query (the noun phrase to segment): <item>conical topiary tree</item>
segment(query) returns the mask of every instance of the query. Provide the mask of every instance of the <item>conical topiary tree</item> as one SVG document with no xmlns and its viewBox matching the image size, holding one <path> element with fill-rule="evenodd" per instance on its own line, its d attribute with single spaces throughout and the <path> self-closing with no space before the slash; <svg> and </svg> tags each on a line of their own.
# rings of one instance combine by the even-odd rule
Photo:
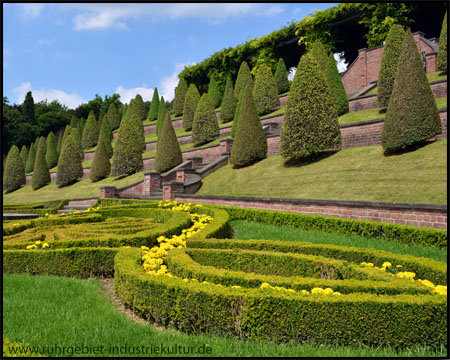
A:
<svg viewBox="0 0 450 360">
<path fill-rule="evenodd" d="M 118 111 L 117 108 L 114 103 L 111 103 L 108 108 L 108 111 L 106 116 L 108 120 L 109 128 L 112 130 L 114 130 L 118 128 L 120 124 L 120 116 Z"/>
<path fill-rule="evenodd" d="M 333 102 L 329 87 L 324 74 L 315 58 L 312 54 L 305 54 L 301 58 L 296 71 L 287 102 L 285 115 L 283 121 L 280 139 L 280 152 L 283 157 L 290 159 L 306 157 L 310 155 L 318 153 L 331 148 L 339 147 L 341 143 L 341 136 L 338 121 L 338 117 Z"/>
<path fill-rule="evenodd" d="M 102 112 L 100 112 L 99 119 L 97 123 L 98 130 L 100 133 L 101 125 L 102 125 L 104 116 Z"/>
<path fill-rule="evenodd" d="M 277 86 L 271 70 L 267 65 L 263 63 L 258 69 L 256 75 L 253 90 L 253 99 L 256 105 L 257 109 L 259 115 L 263 115 L 271 112 L 275 108 L 280 106 L 280 99 L 279 101 Z"/>
<path fill-rule="evenodd" d="M 111 166 L 108 153 L 107 153 L 104 142 L 105 136 L 102 136 L 102 132 L 100 134 L 96 150 L 94 156 L 92 165 L 90 173 L 90 178 L 91 182 L 96 182 L 108 176 L 109 176 L 111 170 Z M 106 122 L 105 121 L 103 126 L 102 124 L 102 130 L 104 127 Z"/>
<path fill-rule="evenodd" d="M 442 27 L 439 40 L 439 44 L 437 60 L 437 66 L 439 70 L 443 71 L 447 71 L 447 11 L 446 11 L 442 25 Z"/>
<path fill-rule="evenodd" d="M 278 94 L 282 94 L 288 91 L 289 89 L 288 73 L 283 58 L 280 58 L 278 63 L 277 66 L 275 74 L 275 81 L 277 86 Z"/>
<path fill-rule="evenodd" d="M 210 80 L 208 88 L 208 94 L 213 102 L 215 108 L 219 107 L 221 103 L 222 97 L 214 76 L 213 74 L 210 78 Z"/>
<path fill-rule="evenodd" d="M 33 142 L 30 146 L 30 150 L 28 156 L 25 168 L 25 173 L 27 174 L 33 172 L 36 154 L 34 143 Z"/>
<path fill-rule="evenodd" d="M 402 26 L 397 24 L 393 24 L 390 29 L 386 39 L 382 55 L 377 86 L 377 103 L 379 107 L 383 108 L 387 107 L 391 96 L 398 64 L 402 48 L 403 41 L 405 34 Z"/>
<path fill-rule="evenodd" d="M 186 94 L 188 87 L 186 80 L 184 78 L 180 78 L 176 89 L 174 101 L 173 106 L 174 116 L 178 116 L 183 114 L 184 105 Z"/>
<path fill-rule="evenodd" d="M 72 128 L 76 128 L 78 126 L 79 120 L 78 118 L 72 115 L 71 118 L 70 125 Z"/>
<path fill-rule="evenodd" d="M 148 115 L 148 119 L 151 121 L 156 120 L 158 116 L 159 110 L 159 104 L 160 104 L 158 91 L 156 87 L 155 86 L 155 90 L 154 90 L 152 99 Z"/>
<path fill-rule="evenodd" d="M 135 99 L 132 99 L 130 102 L 126 117 L 130 117 L 136 128 L 136 132 L 138 136 L 137 141 L 139 141 L 142 151 L 145 150 L 145 142 L 144 127 L 142 122 L 140 118 L 138 104 L 137 105 Z"/>
<path fill-rule="evenodd" d="M 46 143 L 46 153 L 45 158 L 47 165 L 48 169 L 50 169 L 57 165 L 58 159 L 57 146 L 55 138 L 53 132 L 50 132 L 47 138 Z"/>
<path fill-rule="evenodd" d="M 234 138 L 237 130 L 237 126 L 243 101 L 244 90 L 245 88 L 245 84 L 243 84 L 243 89 L 241 89 L 241 91 L 239 95 L 239 98 L 237 102 L 235 113 L 233 118 L 231 134 L 231 137 Z"/>
<path fill-rule="evenodd" d="M 258 114 L 256 105 L 252 97 L 252 91 L 250 85 L 247 84 L 244 91 L 243 100 L 236 132 L 231 150 L 230 161 L 235 168 L 249 165 L 261 159 L 266 156 L 268 150 L 267 139 L 260 120 Z"/>
<path fill-rule="evenodd" d="M 6 160 L 3 175 L 3 184 L 5 192 L 8 193 L 13 191 L 19 188 L 26 183 L 26 179 L 25 172 L 23 164 L 23 160 L 20 156 L 19 150 L 14 144 L 9 151 Z"/>
<path fill-rule="evenodd" d="M 138 141 L 139 137 L 138 130 L 136 126 L 136 122 L 141 122 L 137 116 L 128 112 L 127 116 L 123 119 L 119 128 L 118 136 L 111 163 L 111 175 L 114 176 L 129 175 L 138 172 L 143 168 L 142 149 L 142 145 L 140 141 Z"/>
<path fill-rule="evenodd" d="M 194 117 L 197 106 L 200 99 L 200 95 L 197 88 L 194 84 L 190 84 L 186 94 L 183 112 L 183 117 L 182 122 L 183 128 L 187 131 L 191 131 L 193 122 L 194 121 Z"/>
<path fill-rule="evenodd" d="M 314 57 L 318 63 L 321 70 L 325 73 L 327 68 L 328 59 L 328 55 L 326 50 L 322 43 L 320 41 L 316 41 L 313 45 L 312 50 L 311 48 L 311 53 Z"/>
<path fill-rule="evenodd" d="M 82 137 L 83 133 L 86 122 L 87 121 L 83 118 L 81 118 L 78 125 L 77 129 L 78 129 L 80 140 Z"/>
<path fill-rule="evenodd" d="M 121 116 L 121 120 L 123 120 L 126 115 L 126 114 L 128 110 L 128 104 L 125 104 L 123 108 L 123 110 Z"/>
<path fill-rule="evenodd" d="M 407 28 L 404 40 L 395 78 L 394 86 L 385 117 L 382 135 L 382 147 L 388 153 L 404 149 L 408 146 L 416 144 L 436 135 L 442 133 L 442 126 L 437 106 L 430 86 L 425 73 L 420 55 L 410 29 Z"/>
<path fill-rule="evenodd" d="M 209 95 L 206 93 L 202 95 L 195 112 L 194 121 L 192 127 L 192 136 L 191 140 L 195 147 L 211 140 L 219 135 L 219 128 L 216 114 L 215 110 L 214 105 Z"/>
<path fill-rule="evenodd" d="M 45 138 L 41 137 L 38 144 L 38 149 L 37 149 L 35 162 L 33 174 L 31 182 L 31 185 L 34 190 L 36 190 L 50 183 L 51 179 L 49 171 L 46 160 L 46 154 L 47 144 Z"/>
<path fill-rule="evenodd" d="M 86 124 L 83 131 L 82 140 L 82 148 L 85 150 L 93 147 L 96 146 L 99 134 L 98 124 L 93 111 L 91 111 L 86 122 Z"/>
<path fill-rule="evenodd" d="M 73 135 L 73 138 L 74 136 L 76 146 L 80 155 L 80 158 L 83 163 L 84 159 L 84 152 L 82 148 L 81 139 L 78 129 L 74 128 L 73 127 L 70 131 L 69 135 Z"/>
<path fill-rule="evenodd" d="M 156 171 L 161 173 L 165 172 L 182 163 L 183 161 L 180 146 L 178 142 L 176 134 L 171 121 L 170 115 L 167 111 L 164 122 L 162 128 L 161 135 L 157 145 L 157 149 L 154 167 Z"/>
<path fill-rule="evenodd" d="M 349 104 L 347 95 L 340 75 L 337 66 L 336 61 L 333 54 L 329 54 L 326 72 L 326 76 L 327 82 L 330 88 L 331 94 L 333 98 L 334 105 L 338 115 L 339 116 L 349 112 Z"/>
<path fill-rule="evenodd" d="M 112 157 L 113 151 L 113 149 L 111 143 L 111 131 L 109 121 L 103 121 L 99 136 L 103 139 L 103 145 L 106 155 L 107 153 L 108 159 Z M 97 146 L 98 148 L 98 144 L 97 142 Z"/>
<path fill-rule="evenodd" d="M 28 156 L 28 150 L 26 146 L 24 145 L 23 145 L 20 152 L 20 156 L 23 162 L 24 171 L 25 171 L 26 163 Z"/>
<path fill-rule="evenodd" d="M 65 141 L 68 136 L 70 135 L 72 127 L 71 129 L 70 125 L 66 125 L 63 136 L 62 141 L 61 149 L 60 153 L 61 155 L 62 148 Z M 82 134 L 81 135 L 82 137 Z"/>
<path fill-rule="evenodd" d="M 63 140 L 63 133 L 61 132 L 58 137 L 57 146 L 57 148 L 58 158 L 61 152 Z M 78 126 L 80 127 L 80 122 Z"/>
<path fill-rule="evenodd" d="M 76 140 L 72 132 L 66 137 L 66 138 L 63 144 L 61 154 L 59 158 L 56 177 L 56 184 L 60 187 L 69 185 L 73 183 L 83 176 L 83 172 L 82 163 L 79 151 L 79 147 L 76 142 Z"/>
<path fill-rule="evenodd" d="M 234 93 L 236 100 L 237 98 L 238 100 L 240 91 L 244 88 L 244 86 L 248 81 L 252 89 L 254 84 L 250 69 L 246 61 L 243 61 L 240 66 L 236 80 L 235 84 Z"/>
<path fill-rule="evenodd" d="M 168 111 L 167 105 L 165 101 L 163 96 L 162 95 L 160 103 L 158 116 L 157 120 L 156 129 L 157 139 L 159 140 L 163 126 L 166 115 L 166 114 Z"/>
<path fill-rule="evenodd" d="M 220 113 L 220 118 L 223 124 L 232 121 L 233 119 L 236 108 L 236 104 L 237 102 L 234 96 L 233 85 L 232 80 L 230 74 L 227 79 L 225 91 L 222 102 L 222 105 Z"/>
<path fill-rule="evenodd" d="M 142 121 L 146 120 L 147 116 L 147 113 L 145 109 L 145 104 L 144 104 L 142 96 L 140 94 L 136 94 L 134 101 L 135 99 L 136 112 L 141 121 Z"/>
</svg>

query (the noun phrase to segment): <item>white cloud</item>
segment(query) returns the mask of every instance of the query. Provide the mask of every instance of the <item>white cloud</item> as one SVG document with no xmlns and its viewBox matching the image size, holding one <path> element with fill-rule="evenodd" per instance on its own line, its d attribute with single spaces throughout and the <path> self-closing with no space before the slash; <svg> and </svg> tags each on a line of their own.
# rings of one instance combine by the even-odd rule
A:
<svg viewBox="0 0 450 360">
<path fill-rule="evenodd" d="M 125 20 L 131 18 L 136 18 L 142 16 L 149 16 L 156 21 L 162 18 L 168 18 L 172 20 L 185 17 L 198 18 L 213 24 L 217 24 L 222 23 L 229 18 L 238 18 L 245 15 L 260 16 L 268 16 L 275 15 L 283 11 L 283 6 L 267 4 L 246 3 L 215 3 L 211 4 L 203 3 L 172 3 L 122 4 L 118 3 L 114 4 L 98 4 L 81 3 L 67 5 L 82 11 L 82 13 L 77 15 L 73 18 L 74 28 L 78 30 L 103 29 L 113 27 L 122 28 L 126 28 Z"/>
<path fill-rule="evenodd" d="M 335 52 L 334 57 L 337 62 L 337 65 L 339 73 L 341 73 L 345 71 L 347 69 L 348 63 L 346 63 L 343 57 L 343 53 L 336 53 Z"/>
<path fill-rule="evenodd" d="M 289 69 L 288 76 L 288 80 L 291 80 L 292 81 L 296 72 L 296 67 L 292 67 Z"/>
<path fill-rule="evenodd" d="M 189 63 L 175 63 L 175 71 L 169 76 L 163 77 L 160 82 L 160 86 L 158 87 L 160 95 L 164 96 L 165 101 L 170 101 L 174 98 L 175 94 L 175 88 L 178 84 L 179 80 L 178 75 L 184 68 L 186 66 L 194 65 L 196 62 Z"/>
<path fill-rule="evenodd" d="M 32 91 L 34 102 L 38 102 L 46 99 L 50 102 L 57 99 L 60 103 L 65 105 L 69 108 L 73 109 L 77 107 L 81 104 L 87 102 L 77 94 L 73 93 L 69 94 L 61 90 L 53 89 L 48 90 L 46 89 L 33 89 L 30 82 L 26 82 L 17 87 L 12 91 L 17 95 L 16 103 L 18 104 L 22 103 L 24 99 L 27 92 Z"/>
<path fill-rule="evenodd" d="M 22 4 L 18 4 L 22 9 L 23 10 L 22 17 L 26 20 L 27 20 L 38 17 L 41 13 L 45 6 L 45 4 L 33 3 L 26 3 Z"/>
<path fill-rule="evenodd" d="M 116 90 L 115 93 L 116 93 L 120 95 L 120 99 L 122 103 L 129 103 L 137 94 L 141 95 L 144 101 L 151 101 L 153 96 L 154 89 L 143 87 L 138 87 L 134 88 L 126 89 L 121 85 L 119 85 Z"/>
</svg>

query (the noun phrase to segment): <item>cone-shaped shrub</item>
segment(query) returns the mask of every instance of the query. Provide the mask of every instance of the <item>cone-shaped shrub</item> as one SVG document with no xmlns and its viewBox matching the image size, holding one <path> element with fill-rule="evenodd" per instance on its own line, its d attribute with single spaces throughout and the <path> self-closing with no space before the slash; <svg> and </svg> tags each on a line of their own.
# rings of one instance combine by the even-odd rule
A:
<svg viewBox="0 0 450 360">
<path fill-rule="evenodd" d="M 410 29 L 407 29 L 405 36 L 395 78 L 394 86 L 387 110 L 382 133 L 382 147 L 388 153 L 403 149 L 410 145 L 421 142 L 429 138 L 442 133 L 442 126 L 437 106 L 430 86 L 427 80 L 420 55 Z"/>
<path fill-rule="evenodd" d="M 47 144 L 45 138 L 41 137 L 38 144 L 38 149 L 37 149 L 35 162 L 33 174 L 31 182 L 31 185 L 34 190 L 36 190 L 50 183 L 51 179 L 49 171 L 46 160 L 46 154 Z"/>
<path fill-rule="evenodd" d="M 99 132 L 97 121 L 95 117 L 95 115 L 93 111 L 91 111 L 86 122 L 86 124 L 83 131 L 82 140 L 82 148 L 84 149 L 88 149 L 94 147 L 97 143 Z"/>
<path fill-rule="evenodd" d="M 437 61 L 437 65 L 438 69 L 443 71 L 447 71 L 447 13 L 446 11 L 442 25 L 442 27 L 439 40 L 439 45 Z"/>
<path fill-rule="evenodd" d="M 235 113 L 233 118 L 231 135 L 232 137 L 233 138 L 234 138 L 237 130 L 237 126 L 240 114 L 241 107 L 242 107 L 245 84 L 243 84 L 243 88 L 239 95 L 239 99 L 237 103 Z"/>
<path fill-rule="evenodd" d="M 252 89 L 254 84 L 252 76 L 248 65 L 247 62 L 243 61 L 240 66 L 237 78 L 236 79 L 234 91 L 235 98 L 238 99 L 241 88 L 242 90 L 248 81 Z"/>
<path fill-rule="evenodd" d="M 128 110 L 128 104 L 125 104 L 121 115 L 121 120 L 123 120 L 126 115 L 126 114 Z"/>
<path fill-rule="evenodd" d="M 113 151 L 111 143 L 111 131 L 110 126 L 108 121 L 103 121 L 101 130 L 100 131 L 100 136 L 103 140 L 103 144 L 104 150 L 106 153 L 108 157 L 108 159 L 112 157 Z M 98 143 L 97 146 L 98 148 Z"/>
<path fill-rule="evenodd" d="M 83 171 L 81 157 L 80 159 L 79 147 L 76 142 L 76 141 L 72 131 L 66 138 L 63 144 L 61 154 L 59 158 L 56 179 L 56 184 L 60 187 L 69 185 L 73 183 L 83 176 Z"/>
<path fill-rule="evenodd" d="M 210 81 L 208 89 L 208 94 L 213 102 L 213 103 L 215 107 L 216 108 L 220 106 L 222 98 L 222 96 L 218 87 L 214 76 L 212 75 L 210 79 Z"/>
<path fill-rule="evenodd" d="M 188 87 L 186 80 L 184 78 L 180 78 L 179 81 L 178 85 L 176 89 L 174 101 L 173 105 L 173 109 L 175 116 L 178 116 L 183 114 L 184 105 L 186 94 Z"/>
<path fill-rule="evenodd" d="M 263 115 L 271 112 L 275 108 L 280 106 L 280 101 L 278 96 L 278 92 L 276 84 L 275 79 L 270 68 L 265 64 L 261 64 L 257 71 L 254 84 L 253 91 L 253 99 L 256 105 L 257 109 L 259 115 Z"/>
<path fill-rule="evenodd" d="M 142 149 L 142 144 L 139 140 L 139 135 L 136 126 L 136 121 L 141 122 L 137 116 L 128 112 L 127 116 L 122 120 L 119 130 L 116 145 L 114 149 L 111 165 L 111 176 L 129 175 L 138 172 L 143 168 Z"/>
<path fill-rule="evenodd" d="M 328 149 L 340 146 L 341 142 L 341 136 L 338 121 L 338 117 L 333 102 L 330 90 L 325 77 L 325 73 L 321 70 L 319 65 L 312 54 L 305 54 L 301 58 L 296 71 L 287 102 L 285 115 L 283 121 L 280 139 L 280 152 L 283 157 L 289 159 L 306 157 L 312 154 L 319 153 Z"/>
<path fill-rule="evenodd" d="M 337 66 L 336 61 L 334 58 L 333 54 L 330 54 L 328 58 L 327 68 L 326 73 L 327 82 L 330 88 L 331 94 L 333 98 L 334 105 L 338 115 L 339 116 L 349 112 L 349 104 L 346 92 L 340 75 Z"/>
<path fill-rule="evenodd" d="M 108 108 L 108 111 L 106 116 L 108 120 L 109 126 L 110 129 L 113 130 L 117 129 L 119 127 L 120 123 L 120 116 L 118 111 L 117 108 L 114 103 L 111 103 Z"/>
<path fill-rule="evenodd" d="M 97 123 L 98 130 L 100 133 L 101 125 L 102 125 L 104 116 L 103 113 L 100 113 L 99 117 L 99 121 Z"/>
<path fill-rule="evenodd" d="M 142 121 L 146 120 L 147 116 L 147 114 L 143 100 L 142 96 L 140 94 L 136 94 L 134 101 L 135 99 L 136 112 L 140 120 Z"/>
<path fill-rule="evenodd" d="M 259 118 L 256 105 L 252 97 L 252 91 L 249 84 L 247 84 L 244 91 L 242 106 L 239 117 L 236 134 L 233 143 L 230 160 L 231 164 L 236 168 L 246 166 L 251 164 L 266 156 L 268 148 L 266 136 Z"/>
<path fill-rule="evenodd" d="M 27 174 L 32 172 L 34 168 L 35 159 L 36 155 L 36 150 L 33 142 L 30 146 L 30 150 L 28 156 L 25 168 L 25 173 Z"/>
<path fill-rule="evenodd" d="M 28 156 L 28 150 L 26 146 L 24 144 L 20 152 L 20 156 L 23 162 L 23 167 L 25 172 L 26 163 Z"/>
<path fill-rule="evenodd" d="M 78 129 L 76 129 L 72 128 L 70 131 L 70 135 L 71 135 L 74 137 L 76 146 L 80 155 L 80 158 L 83 163 L 84 160 L 84 152 L 82 148 L 81 139 L 81 138 L 79 135 Z"/>
<path fill-rule="evenodd" d="M 393 24 L 390 29 L 384 45 L 380 67 L 377 86 L 378 87 L 377 94 L 377 102 L 378 106 L 383 108 L 387 107 L 391 96 L 398 64 L 402 49 L 405 33 L 402 26 L 397 24 Z"/>
<path fill-rule="evenodd" d="M 45 159 L 47 164 L 48 169 L 50 169 L 57 165 L 58 159 L 57 145 L 56 142 L 53 132 L 50 132 L 47 138 L 46 151 Z"/>
<path fill-rule="evenodd" d="M 152 99 L 148 115 L 148 119 L 151 121 L 156 120 L 158 116 L 159 110 L 159 104 L 160 104 L 158 91 L 157 88 L 155 88 Z"/>
<path fill-rule="evenodd" d="M 200 96 L 199 92 L 197 88 L 194 84 L 190 84 L 186 94 L 183 112 L 183 117 L 182 122 L 183 128 L 187 131 L 191 130 L 194 119 L 195 112 L 199 101 L 200 100 Z"/>
<path fill-rule="evenodd" d="M 78 129 L 80 140 L 82 137 L 83 133 L 86 122 L 87 121 L 83 118 L 81 118 L 77 129 Z"/>
<path fill-rule="evenodd" d="M 154 167 L 156 171 L 161 173 L 165 172 L 182 163 L 183 161 L 180 146 L 177 140 L 177 137 L 171 121 L 170 114 L 166 111 L 166 116 L 163 124 L 160 138 L 157 145 L 157 149 Z"/>
<path fill-rule="evenodd" d="M 77 117 L 73 116 L 71 117 L 70 126 L 73 128 L 77 128 L 79 123 L 79 119 Z"/>
<path fill-rule="evenodd" d="M 237 102 L 234 96 L 233 85 L 232 80 L 230 74 L 227 79 L 225 91 L 222 102 L 222 105 L 220 113 L 220 118 L 223 124 L 232 121 L 236 110 L 236 104 Z"/>
<path fill-rule="evenodd" d="M 145 149 L 145 142 L 144 127 L 142 122 L 139 116 L 139 109 L 138 105 L 135 100 L 136 99 L 132 99 L 128 108 L 126 117 L 130 117 L 130 118 L 133 122 L 136 128 L 136 131 L 138 136 L 137 140 L 138 142 L 139 140 L 142 151 Z"/>
<path fill-rule="evenodd" d="M 104 137 L 100 132 L 100 134 L 92 165 L 90 174 L 90 178 L 91 182 L 96 182 L 108 176 L 109 176 L 111 170 L 111 166 L 108 153 L 107 153 L 104 142 Z"/>
<path fill-rule="evenodd" d="M 219 136 L 219 128 L 216 114 L 215 110 L 214 105 L 209 95 L 206 93 L 202 95 L 195 112 L 194 121 L 192 127 L 192 143 L 196 146 L 200 145 L 218 136 Z"/>
<path fill-rule="evenodd" d="M 19 150 L 14 144 L 8 153 L 5 164 L 3 175 L 3 182 L 4 190 L 8 193 L 15 190 L 19 188 L 26 183 L 26 179 L 25 172 L 23 164 L 23 160 L 20 156 Z"/>
<path fill-rule="evenodd" d="M 65 141 L 70 134 L 71 133 L 71 129 L 73 129 L 69 126 L 71 125 L 66 125 L 63 136 L 62 141 L 61 149 L 60 153 L 61 155 L 62 148 L 64 144 Z M 82 137 L 82 134 L 81 135 Z"/>
<path fill-rule="evenodd" d="M 288 73 L 283 58 L 280 58 L 278 63 L 277 66 L 275 74 L 275 81 L 277 86 L 278 94 L 282 94 L 288 91 L 289 89 Z"/>
<path fill-rule="evenodd" d="M 157 139 L 159 140 L 163 126 L 165 120 L 166 114 L 168 111 L 167 106 L 165 102 L 164 98 L 162 95 L 160 103 L 158 116 L 157 120 L 156 129 Z"/>
<path fill-rule="evenodd" d="M 321 70 L 325 73 L 327 68 L 328 59 L 328 55 L 322 43 L 318 41 L 316 41 L 313 45 L 312 50 L 311 48 L 311 53 L 314 57 L 318 63 Z"/>
<path fill-rule="evenodd" d="M 58 137 L 57 145 L 57 149 L 58 157 L 58 159 L 61 152 L 63 140 L 63 133 L 60 133 Z M 80 127 L 80 123 L 79 123 L 78 127 L 79 129 Z"/>
</svg>

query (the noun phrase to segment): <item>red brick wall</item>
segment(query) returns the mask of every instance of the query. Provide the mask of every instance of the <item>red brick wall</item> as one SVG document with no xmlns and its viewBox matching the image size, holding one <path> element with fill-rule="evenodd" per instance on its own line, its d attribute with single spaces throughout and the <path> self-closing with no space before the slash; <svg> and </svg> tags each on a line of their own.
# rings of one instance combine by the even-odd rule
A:
<svg viewBox="0 0 450 360">
<path fill-rule="evenodd" d="M 422 227 L 430 227 L 440 229 L 447 229 L 447 210 L 437 206 L 436 209 L 417 208 L 412 204 L 408 204 L 404 207 L 395 207 L 387 205 L 361 202 L 354 205 L 350 202 L 328 201 L 320 201 L 297 199 L 291 199 L 294 201 L 288 201 L 280 199 L 266 199 L 235 197 L 224 197 L 201 195 L 175 194 L 175 201 L 190 202 L 202 204 L 212 204 L 257 209 L 285 211 L 342 218 L 364 220 L 415 226 Z"/>
<path fill-rule="evenodd" d="M 70 200 L 68 204 L 69 206 L 82 205 L 93 205 L 97 200 L 97 198 L 87 198 L 85 199 L 76 199 Z"/>
<path fill-rule="evenodd" d="M 116 189 L 116 196 L 120 197 L 137 196 L 144 196 L 144 180 L 142 180 L 142 181 L 138 183 L 131 186 L 127 186 L 126 188 L 120 189 Z"/>
</svg>

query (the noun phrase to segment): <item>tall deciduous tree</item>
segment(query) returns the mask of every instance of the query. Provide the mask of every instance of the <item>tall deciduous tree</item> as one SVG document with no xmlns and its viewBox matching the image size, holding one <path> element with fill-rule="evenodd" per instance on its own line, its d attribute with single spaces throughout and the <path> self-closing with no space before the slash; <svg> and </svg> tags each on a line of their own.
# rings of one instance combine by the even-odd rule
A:
<svg viewBox="0 0 450 360">
<path fill-rule="evenodd" d="M 23 161 L 20 156 L 19 150 L 14 144 L 8 153 L 6 160 L 3 176 L 3 182 L 4 190 L 8 193 L 13 191 L 21 187 L 21 185 L 26 183 L 25 169 L 24 171 Z"/>
<path fill-rule="evenodd" d="M 174 101 L 173 106 L 173 108 L 175 116 L 180 116 L 183 112 L 184 105 L 186 94 L 188 87 L 186 80 L 184 78 L 180 78 L 176 89 Z"/>
</svg>

